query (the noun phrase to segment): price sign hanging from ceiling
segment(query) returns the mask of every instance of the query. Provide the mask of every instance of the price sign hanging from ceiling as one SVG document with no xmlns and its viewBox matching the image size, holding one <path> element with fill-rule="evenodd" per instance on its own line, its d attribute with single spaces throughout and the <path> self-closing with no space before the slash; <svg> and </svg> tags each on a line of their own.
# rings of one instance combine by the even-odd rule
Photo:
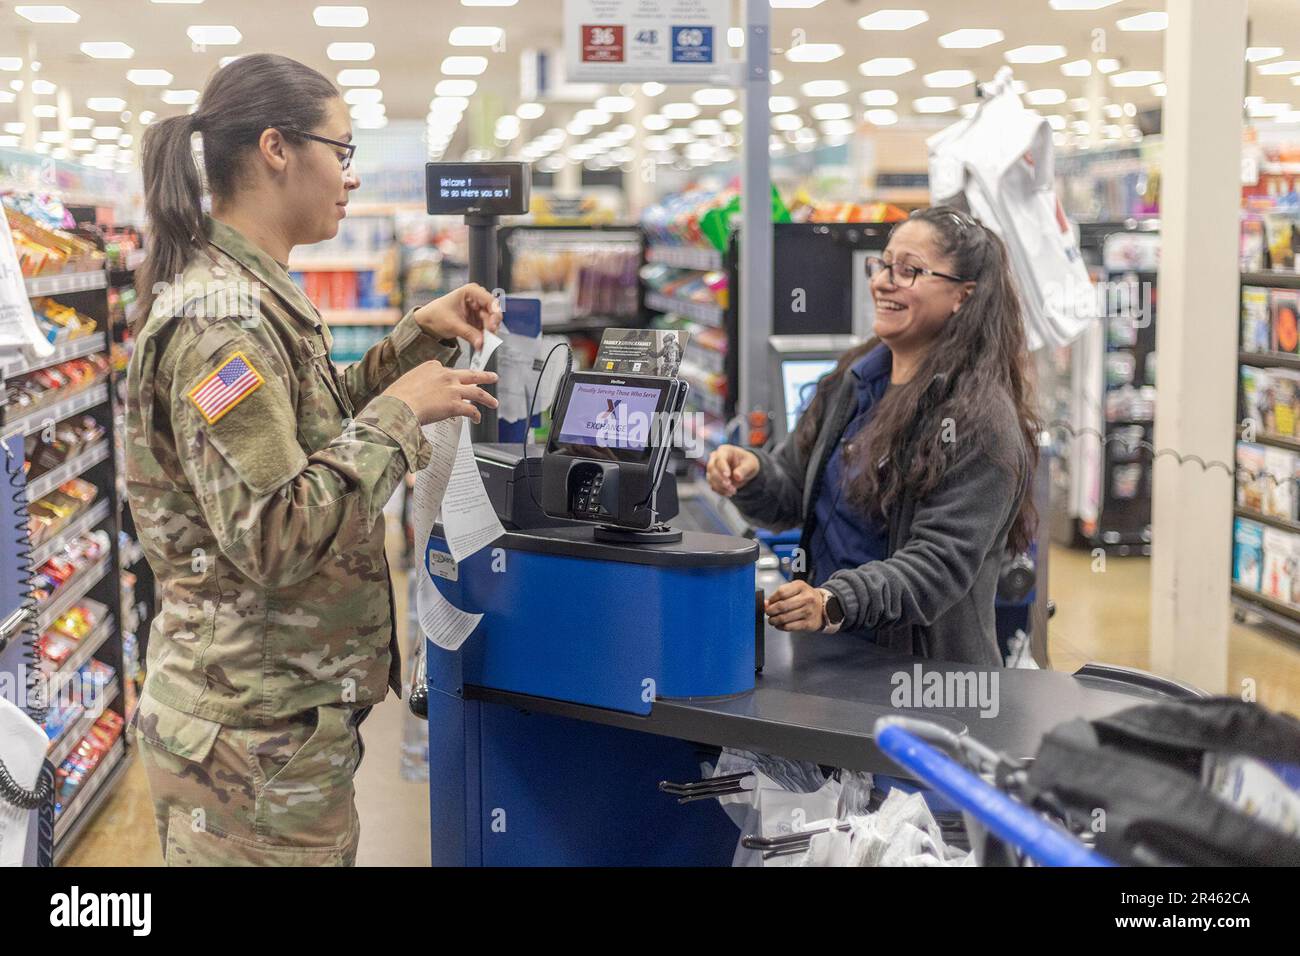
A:
<svg viewBox="0 0 1300 956">
<path fill-rule="evenodd" d="M 604 82 L 731 83 L 726 40 L 730 7 L 729 0 L 565 0 L 565 53 L 567 80 Z"/>
</svg>

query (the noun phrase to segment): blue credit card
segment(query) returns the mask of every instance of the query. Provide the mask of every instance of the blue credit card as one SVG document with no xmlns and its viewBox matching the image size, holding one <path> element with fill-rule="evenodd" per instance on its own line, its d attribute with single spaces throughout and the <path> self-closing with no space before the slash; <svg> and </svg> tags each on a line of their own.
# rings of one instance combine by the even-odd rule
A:
<svg viewBox="0 0 1300 956">
<path fill-rule="evenodd" d="M 537 337 L 541 335 L 542 326 L 541 319 L 541 304 L 540 299 L 510 296 L 504 298 L 504 309 L 503 314 L 504 324 L 512 335 L 521 335 L 527 337 Z"/>
</svg>

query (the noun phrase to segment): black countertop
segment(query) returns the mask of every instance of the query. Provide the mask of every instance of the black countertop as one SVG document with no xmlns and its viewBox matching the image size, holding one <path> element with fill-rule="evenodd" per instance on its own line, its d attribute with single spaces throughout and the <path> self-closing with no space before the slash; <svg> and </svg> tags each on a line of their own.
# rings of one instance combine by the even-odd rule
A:
<svg viewBox="0 0 1300 956">
<path fill-rule="evenodd" d="M 1165 698 L 1158 692 L 1120 681 L 1039 670 L 994 670 L 893 655 L 860 639 L 844 635 L 788 634 L 769 628 L 766 635 L 766 661 L 753 692 L 727 699 L 659 699 L 645 716 L 466 685 L 466 698 L 618 726 L 718 746 L 755 750 L 851 769 L 898 774 L 899 770 L 873 744 L 873 725 L 881 715 L 906 715 L 935 721 L 955 731 L 966 731 L 993 749 L 1023 758 L 1035 754 L 1043 734 L 1058 724 L 1078 717 L 1095 718 L 1144 702 Z M 892 702 L 903 686 L 917 684 L 916 665 L 926 674 L 963 675 L 970 690 L 998 690 L 992 697 L 978 697 L 962 708 L 894 707 Z M 982 715 L 979 701 L 991 702 Z"/>
</svg>

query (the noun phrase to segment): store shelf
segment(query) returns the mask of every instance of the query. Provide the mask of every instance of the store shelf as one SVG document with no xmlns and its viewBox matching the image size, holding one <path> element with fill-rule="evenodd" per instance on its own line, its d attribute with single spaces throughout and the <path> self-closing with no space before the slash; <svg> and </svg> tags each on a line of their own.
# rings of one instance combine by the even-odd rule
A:
<svg viewBox="0 0 1300 956">
<path fill-rule="evenodd" d="M 30 562 L 32 567 L 39 567 L 52 556 L 62 551 L 66 544 L 80 535 L 95 528 L 110 516 L 110 502 L 106 499 L 102 499 L 75 517 L 61 530 L 32 551 Z"/>
<path fill-rule="evenodd" d="M 1255 443 L 1276 447 L 1296 452 L 1300 452 L 1300 440 L 1293 439 L 1283 436 L 1264 433 L 1257 433 L 1254 440 Z"/>
<path fill-rule="evenodd" d="M 63 852 L 72 846 L 83 827 L 101 807 L 113 790 L 112 785 L 128 765 L 126 758 L 126 746 L 124 737 L 119 737 L 89 779 L 74 796 L 72 803 L 65 808 L 55 823 L 54 832 L 56 866 L 60 862 Z"/>
<path fill-rule="evenodd" d="M 1300 274 L 1293 273 L 1264 271 L 1241 273 L 1241 281 L 1242 285 L 1282 288 L 1291 288 L 1300 289 Z"/>
<path fill-rule="evenodd" d="M 7 380 L 37 370 L 53 366 L 74 359 L 105 351 L 105 333 L 99 332 L 59 344 L 49 356 L 37 359 L 15 358 L 0 365 L 0 377 Z"/>
<path fill-rule="evenodd" d="M 62 295 L 106 288 L 108 283 L 108 273 L 103 269 L 88 271 L 64 273 L 55 275 L 31 277 L 25 280 L 26 290 L 29 297 Z"/>
<path fill-rule="evenodd" d="M 66 757 L 95 722 L 109 707 L 116 699 L 120 691 L 119 680 L 115 677 L 105 688 L 103 696 L 95 700 L 99 706 L 94 711 L 85 713 L 75 722 L 64 729 L 62 733 L 51 741 L 46 757 L 56 768 Z"/>
<path fill-rule="evenodd" d="M 104 439 L 96 443 L 73 458 L 28 483 L 27 488 L 28 501 L 33 502 L 40 499 L 71 479 L 76 477 L 107 458 L 110 452 L 108 441 Z"/>
<path fill-rule="evenodd" d="M 60 421 L 104 403 L 108 398 L 108 386 L 104 383 L 100 383 L 64 400 L 38 408 L 11 420 L 0 426 L 0 443 L 18 435 L 26 435 L 36 431 L 50 421 Z"/>
<path fill-rule="evenodd" d="M 115 632 L 116 622 L 109 614 L 92 633 L 78 643 L 76 650 L 52 673 L 57 687 L 57 679 L 66 679 L 91 659 Z"/>
<path fill-rule="evenodd" d="M 1250 590 L 1234 582 L 1231 586 L 1231 602 L 1241 609 L 1259 615 L 1272 627 L 1295 640 L 1300 641 L 1300 609 Z"/>
<path fill-rule="evenodd" d="M 1276 367 L 1300 370 L 1300 355 L 1291 355 L 1276 353 L 1256 353 L 1243 351 L 1238 354 L 1239 364 L 1255 367 L 1271 368 Z"/>
<path fill-rule="evenodd" d="M 647 261 L 672 267 L 700 271 L 717 271 L 722 269 L 722 254 L 716 250 L 708 247 L 652 245 L 647 248 L 646 255 Z"/>
<path fill-rule="evenodd" d="M 1236 516 L 1296 534 L 1300 536 L 1300 522 L 1293 521 L 1263 514 L 1252 509 L 1238 506 L 1233 509 Z"/>
<path fill-rule="evenodd" d="M 320 314 L 323 321 L 330 326 L 369 325 L 395 325 L 402 317 L 401 309 L 388 309 L 323 310 Z"/>
<path fill-rule="evenodd" d="M 678 314 L 702 324 L 717 328 L 723 327 L 726 311 L 719 306 L 679 299 L 656 292 L 646 292 L 645 303 L 649 309 L 660 312 Z"/>
<path fill-rule="evenodd" d="M 102 580 L 111 565 L 112 554 L 110 550 L 92 564 L 84 568 L 57 589 L 51 599 L 44 605 L 37 608 L 37 629 L 41 632 L 47 630 L 56 619 L 83 597 Z"/>
</svg>

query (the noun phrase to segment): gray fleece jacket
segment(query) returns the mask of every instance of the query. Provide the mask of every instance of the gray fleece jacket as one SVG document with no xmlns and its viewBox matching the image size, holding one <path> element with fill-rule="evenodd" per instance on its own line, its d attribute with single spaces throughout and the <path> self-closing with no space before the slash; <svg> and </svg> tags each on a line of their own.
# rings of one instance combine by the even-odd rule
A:
<svg viewBox="0 0 1300 956">
<path fill-rule="evenodd" d="M 822 585 L 838 597 L 845 611 L 844 631 L 873 629 L 877 643 L 908 655 L 983 666 L 1002 666 L 995 631 L 994 600 L 1008 535 L 1024 492 L 1015 475 L 1003 469 L 987 451 L 990 447 L 1015 450 L 1010 457 L 1027 462 L 1014 405 L 1008 395 L 991 408 L 991 426 L 986 435 L 958 436 L 956 457 L 940 485 L 923 499 L 906 492 L 887 515 L 888 558 L 837 571 Z M 771 452 L 755 450 L 761 464 L 758 475 L 732 498 L 743 514 L 758 525 L 777 531 L 802 526 L 801 546 L 807 555 L 815 499 L 826 463 L 856 408 L 853 377 L 845 374 L 822 422 L 810 455 L 800 455 L 793 434 Z"/>
</svg>

